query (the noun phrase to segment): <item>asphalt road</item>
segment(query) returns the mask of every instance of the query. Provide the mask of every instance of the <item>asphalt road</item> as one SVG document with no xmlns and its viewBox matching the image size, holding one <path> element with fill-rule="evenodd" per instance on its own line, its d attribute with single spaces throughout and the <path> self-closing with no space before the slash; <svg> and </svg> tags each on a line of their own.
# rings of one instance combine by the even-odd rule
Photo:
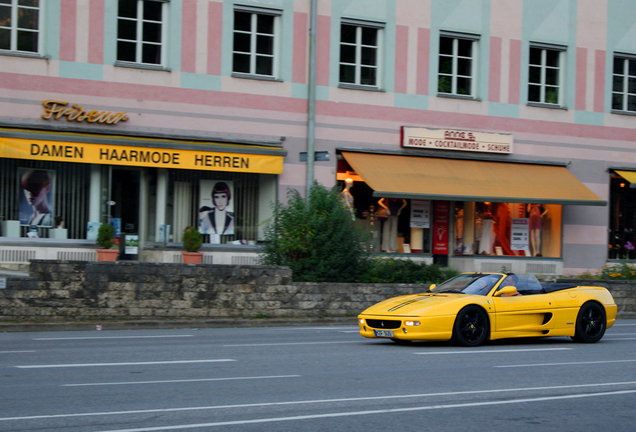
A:
<svg viewBox="0 0 636 432">
<path fill-rule="evenodd" d="M 386 340 L 364 339 L 358 335 L 356 326 L 51 332 L 35 333 L 0 333 L 0 431 L 242 431 L 491 431 L 589 431 L 634 432 L 636 421 L 636 320 L 620 320 L 597 345 L 576 344 L 567 338 L 494 342 L 477 348 L 461 348 L 445 343 L 415 343 L 405 347 Z"/>
</svg>

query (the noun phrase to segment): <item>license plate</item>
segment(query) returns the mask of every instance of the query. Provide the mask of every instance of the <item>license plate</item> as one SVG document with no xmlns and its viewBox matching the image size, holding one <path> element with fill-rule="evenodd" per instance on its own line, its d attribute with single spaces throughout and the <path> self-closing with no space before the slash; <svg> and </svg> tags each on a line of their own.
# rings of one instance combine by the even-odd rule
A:
<svg viewBox="0 0 636 432">
<path fill-rule="evenodd" d="M 394 335 L 393 331 L 389 330 L 374 330 L 374 333 L 376 337 L 394 337 Z"/>
</svg>

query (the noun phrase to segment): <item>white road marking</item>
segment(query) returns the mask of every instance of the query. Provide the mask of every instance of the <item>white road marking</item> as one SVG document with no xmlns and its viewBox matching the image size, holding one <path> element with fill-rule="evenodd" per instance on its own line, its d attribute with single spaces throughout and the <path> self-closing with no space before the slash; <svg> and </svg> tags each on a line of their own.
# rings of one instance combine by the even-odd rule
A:
<svg viewBox="0 0 636 432">
<path fill-rule="evenodd" d="M 203 363 L 220 362 L 231 362 L 237 360 L 229 359 L 211 359 L 207 360 L 192 360 L 170 361 L 142 362 L 133 362 L 111 363 L 96 363 L 74 364 L 63 364 L 41 365 L 34 365 L 14 366 L 17 368 L 25 369 L 48 368 L 82 367 L 93 367 L 116 366 L 127 366 L 150 365 L 177 364 Z"/>
<path fill-rule="evenodd" d="M 632 323 L 617 323 L 612 326 L 613 327 L 630 326 L 636 326 L 636 322 Z"/>
<path fill-rule="evenodd" d="M 247 347 L 270 346 L 280 346 L 303 345 L 310 345 L 327 344 L 358 343 L 357 341 L 329 341 L 325 342 L 309 342 L 287 343 L 273 343 L 251 344 L 238 344 L 224 345 L 224 347 Z"/>
<path fill-rule="evenodd" d="M 34 350 L 25 350 L 23 351 L 0 351 L 0 354 L 15 353 L 30 353 L 37 352 Z"/>
<path fill-rule="evenodd" d="M 269 379 L 286 378 L 292 378 L 301 377 L 301 375 L 281 375 L 279 376 L 266 376 L 244 377 L 215 378 L 203 379 L 172 380 L 152 381 L 123 382 L 101 383 L 68 384 L 61 385 L 64 387 L 72 387 L 95 386 L 125 385 L 148 384 L 172 383 L 195 382 L 220 381 L 243 380 Z"/>
<path fill-rule="evenodd" d="M 32 340 L 42 341 L 59 340 L 80 340 L 113 339 L 129 339 L 152 338 L 170 338 L 189 337 L 193 337 L 193 335 L 158 335 L 156 336 L 103 336 L 81 337 L 63 337 L 39 338 L 33 338 Z"/>
<path fill-rule="evenodd" d="M 254 408 L 274 406 L 307 405 L 314 404 L 388 400 L 422 398 L 448 396 L 490 394 L 516 392 L 558 390 L 577 390 L 587 388 L 610 387 L 636 385 L 636 380 L 626 382 L 619 382 L 557 386 L 500 389 L 460 391 L 433 393 L 399 395 L 345 398 L 298 401 L 268 402 L 260 403 L 225 405 L 193 407 L 171 408 L 157 409 L 85 413 L 41 415 L 17 417 L 0 417 L 0 421 L 31 420 L 58 418 L 67 418 L 97 416 L 150 414 L 159 413 L 211 410 L 245 408 Z"/>
<path fill-rule="evenodd" d="M 627 390 L 623 391 L 619 391 L 584 394 L 580 394 L 517 399 L 501 401 L 489 401 L 449 404 L 443 405 L 432 405 L 415 407 L 342 412 L 309 415 L 241 420 L 221 422 L 166 426 L 129 429 L 122 429 L 103 431 L 100 432 L 150 432 L 170 430 L 177 430 L 207 428 L 214 427 L 236 425 L 256 424 L 278 422 L 308 420 L 330 418 L 398 413 L 446 409 L 452 409 L 489 406 L 498 405 L 504 405 L 561 400 L 587 398 L 591 397 L 620 395 L 636 393 L 636 390 Z"/>
<path fill-rule="evenodd" d="M 498 368 L 527 367 L 561 366 L 566 365 L 575 365 L 596 364 L 615 363 L 619 363 L 636 362 L 636 359 L 629 360 L 612 360 L 600 361 L 578 362 L 567 362 L 553 363 L 531 364 L 508 365 L 504 365 L 494 366 Z"/>
<path fill-rule="evenodd" d="M 413 353 L 419 355 L 435 355 L 458 354 L 466 354 L 470 355 L 474 354 L 493 353 L 517 352 L 550 351 L 555 351 L 572 350 L 572 348 L 542 348 L 540 349 L 506 349 L 484 350 L 472 350 L 450 351 L 417 352 Z"/>
</svg>

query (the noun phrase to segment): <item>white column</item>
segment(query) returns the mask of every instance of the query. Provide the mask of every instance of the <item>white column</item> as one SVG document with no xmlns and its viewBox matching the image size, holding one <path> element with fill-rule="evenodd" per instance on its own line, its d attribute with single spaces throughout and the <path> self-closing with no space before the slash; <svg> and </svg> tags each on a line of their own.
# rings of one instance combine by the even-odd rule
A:
<svg viewBox="0 0 636 432">
<path fill-rule="evenodd" d="M 156 241 L 160 242 L 164 242 L 163 234 L 160 229 L 161 226 L 166 224 L 166 211 L 168 191 L 168 169 L 160 168 L 157 175 L 156 208 L 156 224 L 155 229 L 156 237 Z"/>
<path fill-rule="evenodd" d="M 91 222 L 105 222 L 101 217 L 101 209 L 102 205 L 101 194 L 101 166 L 96 164 L 92 164 L 90 170 L 89 206 L 89 215 L 88 220 Z"/>
</svg>

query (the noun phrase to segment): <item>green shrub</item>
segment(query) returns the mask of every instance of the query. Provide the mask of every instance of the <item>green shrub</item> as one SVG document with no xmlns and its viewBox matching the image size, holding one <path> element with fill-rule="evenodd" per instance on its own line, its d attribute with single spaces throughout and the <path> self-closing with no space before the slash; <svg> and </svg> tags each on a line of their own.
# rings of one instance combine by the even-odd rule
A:
<svg viewBox="0 0 636 432">
<path fill-rule="evenodd" d="M 370 261 L 367 271 L 361 279 L 362 282 L 371 283 L 416 283 L 420 284 L 435 283 L 439 283 L 452 277 L 460 273 L 452 269 L 443 267 L 435 264 L 431 265 L 424 263 L 417 263 L 409 259 L 377 258 Z"/>
<path fill-rule="evenodd" d="M 107 223 L 102 223 L 99 228 L 96 242 L 100 246 L 106 249 L 110 249 L 114 243 L 115 231 L 113 226 Z"/>
<path fill-rule="evenodd" d="M 184 229 L 183 236 L 183 244 L 186 251 L 191 252 L 197 252 L 200 248 L 202 244 L 202 237 L 198 230 L 190 226 L 189 226 Z"/>
<path fill-rule="evenodd" d="M 364 248 L 365 236 L 357 230 L 349 212 L 340 198 L 337 189 L 330 190 L 315 182 L 309 192 L 309 196 L 306 200 L 295 190 L 289 190 L 287 204 L 277 203 L 274 208 L 274 219 L 265 232 L 265 241 L 261 262 L 267 265 L 280 265 L 290 267 L 295 281 L 330 282 L 357 282 L 366 270 L 367 254 Z"/>
</svg>

